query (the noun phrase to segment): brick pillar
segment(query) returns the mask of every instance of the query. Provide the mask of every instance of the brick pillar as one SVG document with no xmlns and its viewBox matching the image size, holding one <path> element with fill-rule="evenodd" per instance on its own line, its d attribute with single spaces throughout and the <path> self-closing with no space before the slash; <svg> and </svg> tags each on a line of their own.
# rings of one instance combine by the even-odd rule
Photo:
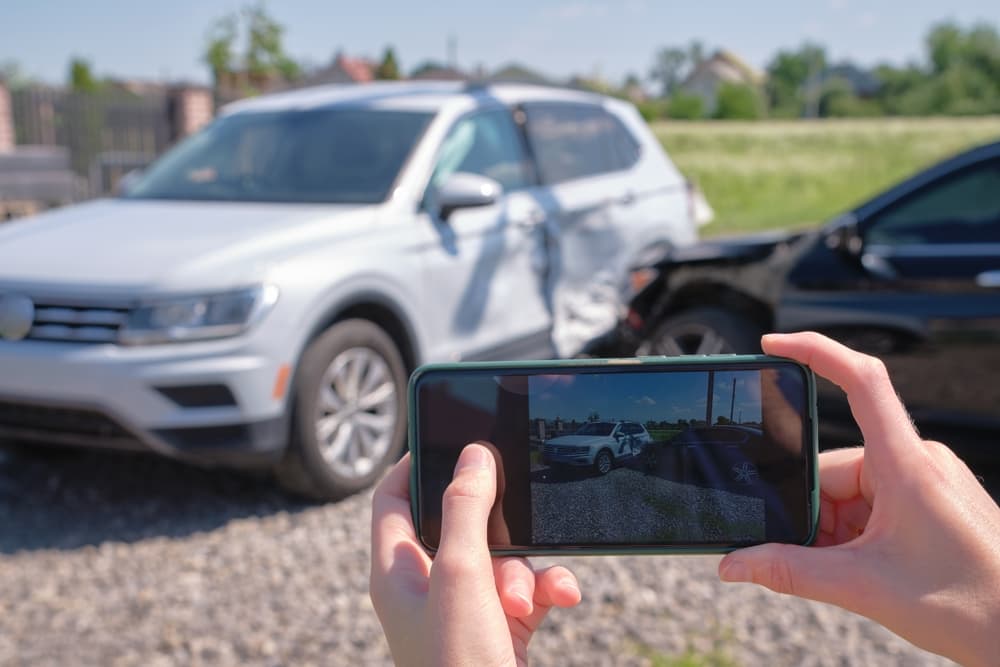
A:
<svg viewBox="0 0 1000 667">
<path fill-rule="evenodd" d="M 175 111 L 173 120 L 172 136 L 178 139 L 185 137 L 195 132 L 213 119 L 214 115 L 213 95 L 210 89 L 201 87 L 182 87 L 174 89 L 171 93 L 173 107 Z"/>
<path fill-rule="evenodd" d="M 0 79 L 0 152 L 7 152 L 13 150 L 15 143 L 15 137 L 13 121 L 13 111 L 9 92 L 4 82 Z"/>
</svg>

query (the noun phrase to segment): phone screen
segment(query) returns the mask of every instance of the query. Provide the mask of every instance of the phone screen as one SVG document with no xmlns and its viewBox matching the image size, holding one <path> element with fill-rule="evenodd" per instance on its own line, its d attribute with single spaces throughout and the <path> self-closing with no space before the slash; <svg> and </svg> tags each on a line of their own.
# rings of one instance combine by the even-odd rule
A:
<svg viewBox="0 0 1000 667">
<path fill-rule="evenodd" d="M 448 367 L 423 371 L 414 385 L 418 532 L 432 550 L 439 542 L 442 494 L 451 479 L 459 451 L 470 442 L 488 442 L 497 460 L 498 497 L 488 522 L 490 547 L 518 549 L 649 547 L 737 547 L 766 542 L 806 543 L 812 532 L 811 500 L 815 462 L 810 407 L 813 400 L 803 367 L 782 361 L 705 366 L 651 365 L 526 369 Z"/>
</svg>

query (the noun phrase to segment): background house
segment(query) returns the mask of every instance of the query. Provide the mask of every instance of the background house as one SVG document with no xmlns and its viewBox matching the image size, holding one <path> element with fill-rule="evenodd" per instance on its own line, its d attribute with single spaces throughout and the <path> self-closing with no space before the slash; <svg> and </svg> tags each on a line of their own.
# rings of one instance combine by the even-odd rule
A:
<svg viewBox="0 0 1000 667">
<path fill-rule="evenodd" d="M 709 58 L 698 63 L 679 87 L 684 93 L 701 98 L 705 115 L 711 115 L 716 111 L 718 91 L 723 84 L 734 84 L 758 87 L 765 83 L 766 77 L 764 73 L 748 64 L 730 51 L 722 49 L 717 51 Z"/>
</svg>

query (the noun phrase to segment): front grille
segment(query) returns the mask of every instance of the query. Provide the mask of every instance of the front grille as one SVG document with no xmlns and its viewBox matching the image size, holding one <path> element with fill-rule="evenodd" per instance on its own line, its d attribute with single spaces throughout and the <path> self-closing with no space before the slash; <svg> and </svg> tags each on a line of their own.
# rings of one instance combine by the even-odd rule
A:
<svg viewBox="0 0 1000 667">
<path fill-rule="evenodd" d="M 111 417 L 97 410 L 40 405 L 6 401 L 0 401 L 0 438 L 45 441 L 54 444 L 80 444 L 98 446 L 133 448 L 139 445 L 135 436 Z"/>
<path fill-rule="evenodd" d="M 554 445 L 546 444 L 543 449 L 543 455 L 562 456 L 576 456 L 586 454 L 590 448 L 583 446 Z"/>
<path fill-rule="evenodd" d="M 87 343 L 113 343 L 117 341 L 119 331 L 127 321 L 129 314 L 129 307 L 125 304 L 93 303 L 65 301 L 40 298 L 35 300 L 35 315 L 32 327 L 27 338 L 33 340 Z"/>
</svg>

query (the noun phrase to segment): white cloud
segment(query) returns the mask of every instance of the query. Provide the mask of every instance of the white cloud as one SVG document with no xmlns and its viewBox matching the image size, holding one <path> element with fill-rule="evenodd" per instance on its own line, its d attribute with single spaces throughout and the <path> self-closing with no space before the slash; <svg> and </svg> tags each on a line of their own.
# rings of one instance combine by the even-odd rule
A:
<svg viewBox="0 0 1000 667">
<path fill-rule="evenodd" d="M 644 396 L 634 402 L 640 405 L 644 405 L 648 406 L 657 404 L 655 400 L 648 396 Z"/>
<path fill-rule="evenodd" d="M 829 5 L 832 10 L 837 11 L 845 10 L 848 6 L 848 0 L 830 0 Z"/>
</svg>

